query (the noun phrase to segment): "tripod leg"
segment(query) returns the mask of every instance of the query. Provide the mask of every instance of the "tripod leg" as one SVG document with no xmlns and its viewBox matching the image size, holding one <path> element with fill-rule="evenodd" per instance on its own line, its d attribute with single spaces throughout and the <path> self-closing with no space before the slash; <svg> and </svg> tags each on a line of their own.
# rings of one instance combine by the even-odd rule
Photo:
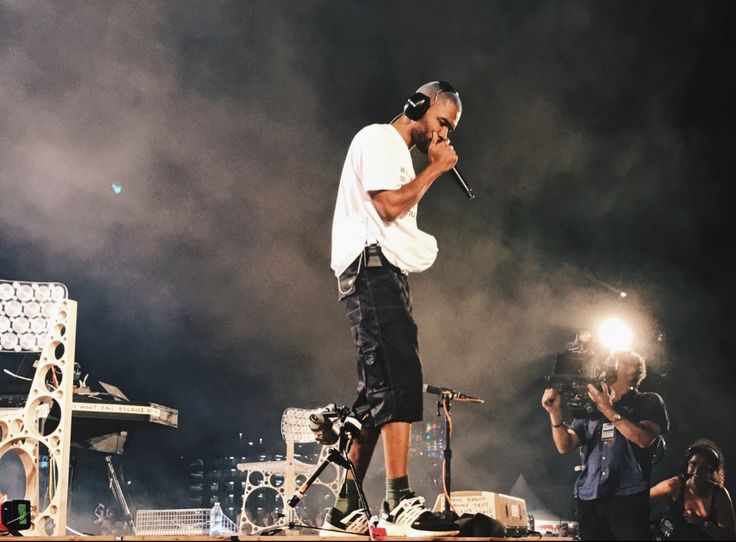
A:
<svg viewBox="0 0 736 542">
<path fill-rule="evenodd" d="M 334 462 L 333 453 L 337 453 L 333 448 L 329 453 L 329 454 L 320 464 L 309 478 L 299 487 L 295 493 L 286 503 L 293 509 L 305 495 L 308 490 L 330 463 Z"/>
<path fill-rule="evenodd" d="M 365 514 L 367 518 L 371 519 L 371 514 L 368 502 L 363 489 L 362 484 L 358 478 L 354 464 L 350 460 L 346 458 L 350 472 L 352 473 L 353 478 L 358 494 L 359 503 Z"/>
</svg>

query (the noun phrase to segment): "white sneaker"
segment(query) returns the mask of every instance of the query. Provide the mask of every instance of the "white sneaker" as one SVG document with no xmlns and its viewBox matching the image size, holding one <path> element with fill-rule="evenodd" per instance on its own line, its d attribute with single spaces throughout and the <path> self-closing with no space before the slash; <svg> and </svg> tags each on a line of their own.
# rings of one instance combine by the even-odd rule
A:
<svg viewBox="0 0 736 542">
<path fill-rule="evenodd" d="M 416 496 L 412 493 L 408 493 L 392 511 L 388 512 L 388 503 L 384 501 L 378 527 L 386 529 L 386 536 L 430 537 L 456 536 L 459 532 L 457 525 L 432 512 L 424 506 L 425 498 Z"/>
<path fill-rule="evenodd" d="M 333 507 L 327 514 L 320 530 L 317 536 L 324 537 L 339 537 L 344 538 L 345 534 L 361 535 L 366 536 L 369 534 L 369 519 L 362 509 L 357 509 L 345 515 Z"/>
</svg>

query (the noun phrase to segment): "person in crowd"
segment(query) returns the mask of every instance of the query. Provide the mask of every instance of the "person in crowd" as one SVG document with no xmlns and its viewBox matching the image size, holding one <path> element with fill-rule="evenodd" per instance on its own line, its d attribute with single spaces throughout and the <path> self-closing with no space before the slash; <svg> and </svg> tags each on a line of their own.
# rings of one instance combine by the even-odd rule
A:
<svg viewBox="0 0 736 542">
<path fill-rule="evenodd" d="M 716 443 L 709 439 L 701 438 L 692 443 L 685 453 L 683 467 L 678 475 L 660 482 L 650 489 L 650 502 L 667 501 L 668 505 L 655 531 L 656 538 L 678 540 L 735 540 L 736 535 L 733 504 L 729 493 L 725 487 L 725 470 L 723 453 Z"/>
</svg>

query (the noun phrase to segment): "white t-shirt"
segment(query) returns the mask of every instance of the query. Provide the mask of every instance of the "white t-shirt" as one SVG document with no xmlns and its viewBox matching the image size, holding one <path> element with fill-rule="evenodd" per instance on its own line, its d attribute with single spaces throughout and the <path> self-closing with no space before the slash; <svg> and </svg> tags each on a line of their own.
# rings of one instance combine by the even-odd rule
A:
<svg viewBox="0 0 736 542">
<path fill-rule="evenodd" d="M 374 124 L 364 128 L 357 133 L 350 146 L 342 171 L 332 226 L 332 247 L 331 266 L 337 277 L 356 259 L 366 245 L 378 243 L 387 259 L 405 272 L 421 272 L 432 265 L 437 255 L 437 244 L 434 237 L 417 229 L 417 204 L 392 222 L 384 222 L 376 211 L 368 191 L 395 190 L 415 177 L 411 156 L 405 141 L 393 126 L 385 124 Z"/>
</svg>

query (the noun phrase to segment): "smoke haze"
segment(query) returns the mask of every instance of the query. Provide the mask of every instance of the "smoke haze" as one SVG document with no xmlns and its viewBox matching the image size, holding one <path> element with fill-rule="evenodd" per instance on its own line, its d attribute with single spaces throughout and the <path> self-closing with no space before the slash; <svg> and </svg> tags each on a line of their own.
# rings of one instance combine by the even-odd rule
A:
<svg viewBox="0 0 736 542">
<path fill-rule="evenodd" d="M 351 138 L 363 125 L 390 120 L 417 86 L 428 80 L 447 79 L 461 92 L 465 114 L 453 138 L 464 174 L 478 197 L 469 203 L 448 177 L 435 184 L 420 205 L 420 226 L 437 236 L 441 252 L 434 268 L 411 279 L 426 381 L 486 398 L 485 406 L 455 405 L 453 488 L 507 491 L 522 472 L 554 513 L 569 514 L 573 459 L 556 456 L 539 402 L 552 359 L 581 329 L 593 327 L 604 316 L 617 313 L 635 325 L 636 347 L 650 360 L 650 385 L 666 398 L 673 421 L 669 459 L 654 474 L 669 475 L 685 445 L 701 435 L 715 438 L 732 458 L 736 447 L 728 413 L 735 410 L 728 364 L 733 343 L 726 285 L 725 203 L 720 193 L 732 166 L 733 39 L 726 30 L 735 8 L 727 2 L 463 2 L 247 2 L 0 2 L 0 278 L 63 281 L 78 304 L 77 359 L 91 378 L 117 384 L 130 398 L 175 406 L 181 413 L 177 432 L 146 432 L 133 441 L 125 467 L 133 474 L 155 454 L 166 464 L 183 455 L 232 454 L 239 432 L 280 446 L 278 421 L 284 407 L 353 402 L 355 355 L 329 266 L 329 235 L 339 173 Z M 153 480 L 133 499 L 166 508 L 171 493 L 156 494 Z M 378 457 L 370 485 L 377 500 L 382 476 Z M 426 418 L 434 421 L 433 399 L 426 398 Z"/>
</svg>

